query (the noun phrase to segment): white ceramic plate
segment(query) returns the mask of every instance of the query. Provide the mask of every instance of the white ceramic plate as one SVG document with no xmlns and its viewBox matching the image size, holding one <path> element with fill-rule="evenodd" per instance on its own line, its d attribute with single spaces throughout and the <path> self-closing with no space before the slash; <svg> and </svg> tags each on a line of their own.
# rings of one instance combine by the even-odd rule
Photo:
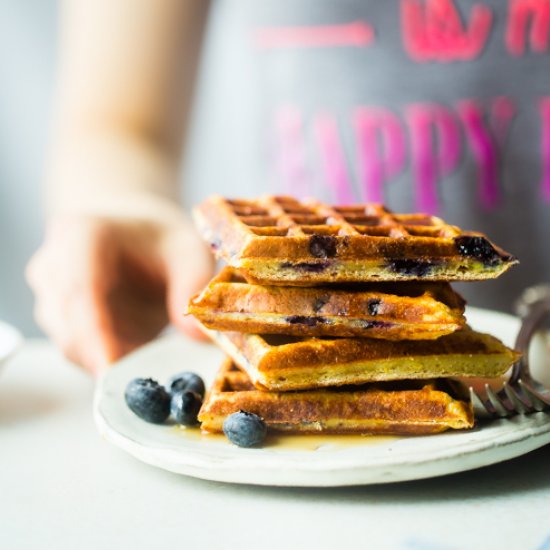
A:
<svg viewBox="0 0 550 550">
<path fill-rule="evenodd" d="M 438 476 L 473 469 L 516 457 L 550 442 L 550 414 L 542 413 L 495 421 L 466 432 L 449 432 L 435 436 L 413 437 L 367 437 L 351 436 L 323 438 L 319 436 L 286 436 L 265 447 L 257 449 L 243 449 L 233 446 L 222 436 L 201 435 L 197 430 L 148 424 L 135 416 L 125 405 L 123 394 L 128 381 L 137 376 L 152 377 L 163 383 L 170 375 L 183 370 L 192 370 L 202 375 L 208 383 L 215 373 L 222 357 L 221 352 L 209 344 L 193 343 L 177 335 L 165 337 L 123 360 L 100 380 L 95 396 L 94 413 L 99 432 L 108 440 L 144 462 L 174 472 L 211 480 L 262 485 L 297 486 L 344 486 L 403 481 Z M 467 313 L 470 324 L 476 329 L 492 333 L 509 345 L 513 344 L 519 321 L 510 315 L 470 308 Z"/>
<path fill-rule="evenodd" d="M 16 351 L 23 341 L 22 335 L 12 326 L 4 322 L 0 321 L 0 366 Z"/>
</svg>

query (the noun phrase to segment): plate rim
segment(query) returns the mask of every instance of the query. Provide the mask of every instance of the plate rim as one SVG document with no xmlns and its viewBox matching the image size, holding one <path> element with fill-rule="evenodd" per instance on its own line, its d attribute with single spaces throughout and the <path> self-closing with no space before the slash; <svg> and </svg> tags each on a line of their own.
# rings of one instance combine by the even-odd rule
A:
<svg viewBox="0 0 550 550">
<path fill-rule="evenodd" d="M 18 349 L 22 346 L 24 339 L 22 333 L 17 328 L 3 320 L 0 320 L 0 338 L 8 336 L 9 345 L 4 351 L 0 346 L 0 365 L 1 365 L 14 355 Z"/>
<path fill-rule="evenodd" d="M 103 399 L 108 398 L 107 384 L 114 376 L 111 370 L 104 373 L 98 382 L 94 396 L 94 419 L 99 432 L 104 438 L 143 462 L 169 471 L 207 480 L 270 486 L 327 487 L 379 484 L 429 478 L 475 469 L 520 456 L 550 442 L 550 413 L 540 413 L 495 421 L 489 428 L 481 426 L 473 431 L 441 434 L 439 438 L 445 437 L 465 438 L 458 452 L 453 446 L 438 449 L 426 458 L 426 451 L 409 449 L 408 460 L 400 459 L 376 462 L 365 460 L 363 450 L 370 449 L 368 445 L 328 452 L 332 461 L 325 461 L 322 453 L 311 453 L 316 459 L 304 461 L 301 453 L 289 453 L 272 451 L 267 453 L 261 449 L 240 449 L 231 446 L 221 453 L 211 444 L 203 450 L 197 449 L 198 445 L 187 446 L 183 451 L 139 441 L 127 433 L 123 433 L 109 422 L 102 407 Z M 500 315 L 508 323 L 517 323 L 518 319 L 505 313 L 469 307 L 470 315 Z M 468 437 L 484 429 L 489 438 L 482 444 L 474 438 L 468 442 Z M 136 417 L 135 422 L 144 422 Z M 164 430 L 170 426 L 159 426 Z"/>
</svg>

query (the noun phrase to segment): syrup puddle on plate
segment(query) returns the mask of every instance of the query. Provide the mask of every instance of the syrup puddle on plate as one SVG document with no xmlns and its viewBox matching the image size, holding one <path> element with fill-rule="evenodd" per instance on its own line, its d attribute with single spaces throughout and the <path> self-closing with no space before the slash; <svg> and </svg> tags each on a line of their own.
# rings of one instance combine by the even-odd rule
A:
<svg viewBox="0 0 550 550">
<path fill-rule="evenodd" d="M 360 435 L 349 434 L 345 435 L 331 435 L 313 434 L 291 435 L 279 433 L 269 434 L 261 448 L 267 448 L 273 450 L 321 451 L 328 451 L 346 449 L 352 447 L 364 447 L 385 444 L 402 438 L 394 436 Z M 199 428 L 193 428 L 174 426 L 175 432 L 187 439 L 206 443 L 211 442 L 232 445 L 223 434 L 202 432 Z"/>
</svg>

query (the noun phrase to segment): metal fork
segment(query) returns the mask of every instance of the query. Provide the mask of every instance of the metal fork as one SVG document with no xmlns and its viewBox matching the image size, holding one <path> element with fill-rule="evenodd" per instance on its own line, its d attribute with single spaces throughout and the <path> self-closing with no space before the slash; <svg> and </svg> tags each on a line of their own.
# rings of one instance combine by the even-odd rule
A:
<svg viewBox="0 0 550 550">
<path fill-rule="evenodd" d="M 511 375 L 508 381 L 504 383 L 501 389 L 496 392 L 486 383 L 483 392 L 477 391 L 470 386 L 469 391 L 476 418 L 496 418 L 538 412 L 550 409 L 550 391 L 532 377 L 529 367 L 529 347 L 533 336 L 546 317 L 550 315 L 550 285 L 541 285 L 527 289 L 519 300 L 517 308 L 523 316 L 522 324 L 518 333 L 514 347 L 524 355 L 513 365 Z"/>
</svg>

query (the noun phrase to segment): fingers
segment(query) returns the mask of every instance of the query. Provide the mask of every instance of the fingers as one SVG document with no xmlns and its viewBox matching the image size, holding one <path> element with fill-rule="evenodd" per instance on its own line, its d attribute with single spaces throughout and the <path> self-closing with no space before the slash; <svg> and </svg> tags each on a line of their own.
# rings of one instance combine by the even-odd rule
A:
<svg viewBox="0 0 550 550">
<path fill-rule="evenodd" d="M 35 295 L 35 317 L 37 322 L 70 361 L 83 367 L 91 373 L 96 373 L 118 358 L 122 352 L 112 334 L 109 316 L 105 309 L 103 298 L 104 277 L 109 277 L 110 270 L 98 253 L 103 239 L 98 239 L 93 226 L 74 226 L 68 221 L 62 232 L 59 223 L 49 228 L 44 244 L 30 260 L 26 270 L 26 278 Z"/>
<path fill-rule="evenodd" d="M 91 290 L 85 287 L 70 296 L 61 296 L 52 294 L 48 297 L 38 297 L 35 310 L 37 321 L 68 360 L 95 375 L 112 363 L 120 355 L 117 351 L 116 345 L 108 338 L 109 332 L 102 328 L 99 318 L 99 309 Z"/>
<path fill-rule="evenodd" d="M 83 367 L 93 374 L 105 367 L 116 358 L 116 354 L 105 338 L 99 334 L 97 306 L 93 299 L 91 291 L 83 287 L 77 292 L 71 292 L 67 294 L 51 287 L 47 292 L 37 292 L 35 306 L 35 317 L 39 325 L 68 359 L 75 364 Z"/>
<path fill-rule="evenodd" d="M 70 360 L 93 373 L 97 373 L 119 358 L 154 337 L 165 324 L 167 310 L 171 321 L 183 332 L 195 338 L 203 337 L 194 319 L 184 316 L 189 298 L 205 286 L 213 274 L 214 262 L 209 251 L 183 218 L 180 225 L 157 223 L 152 230 L 151 222 L 143 224 L 76 219 L 50 224 L 43 247 L 31 258 L 26 271 L 27 279 L 36 296 L 35 315 L 38 323 Z M 151 291 L 152 286 L 161 288 L 160 294 Z M 166 303 L 162 300 L 166 287 Z"/>
<path fill-rule="evenodd" d="M 198 327 L 198 323 L 193 317 L 185 315 L 189 299 L 204 288 L 214 273 L 215 262 L 208 248 L 200 239 L 192 228 L 188 227 L 178 233 L 178 234 L 166 249 L 165 259 L 167 278 L 167 304 L 169 316 L 172 323 L 187 335 L 197 339 L 206 339 L 205 335 Z"/>
</svg>

